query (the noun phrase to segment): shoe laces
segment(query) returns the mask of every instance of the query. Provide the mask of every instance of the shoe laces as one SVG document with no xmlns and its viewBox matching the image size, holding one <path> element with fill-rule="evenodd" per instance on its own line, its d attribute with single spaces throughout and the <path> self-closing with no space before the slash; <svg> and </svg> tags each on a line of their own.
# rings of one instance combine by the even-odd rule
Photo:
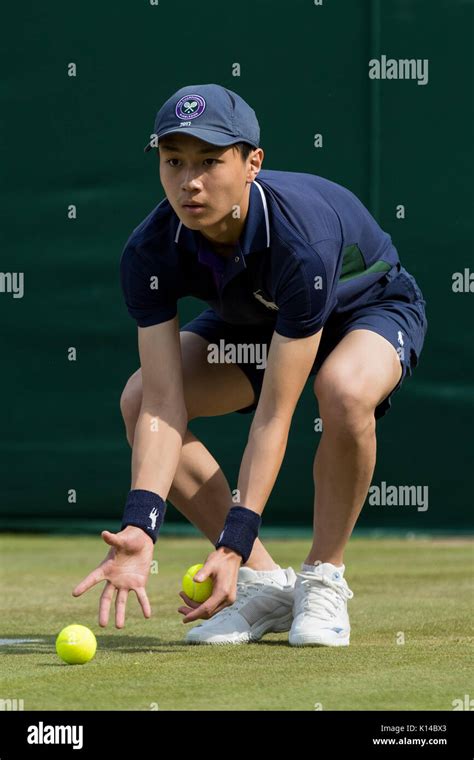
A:
<svg viewBox="0 0 474 760">
<path fill-rule="evenodd" d="M 217 617 L 217 615 L 224 617 L 241 608 L 250 597 L 254 595 L 254 592 L 259 590 L 261 588 L 261 584 L 257 582 L 241 581 L 237 581 L 237 593 L 235 602 L 214 615 L 213 618 Z"/>
<path fill-rule="evenodd" d="M 303 575 L 300 579 L 300 583 L 305 592 L 302 604 L 302 610 L 319 619 L 330 619 L 336 616 L 345 601 L 353 597 L 353 592 L 348 588 L 346 580 L 338 583 L 333 581 L 327 576 L 320 574 Z"/>
</svg>

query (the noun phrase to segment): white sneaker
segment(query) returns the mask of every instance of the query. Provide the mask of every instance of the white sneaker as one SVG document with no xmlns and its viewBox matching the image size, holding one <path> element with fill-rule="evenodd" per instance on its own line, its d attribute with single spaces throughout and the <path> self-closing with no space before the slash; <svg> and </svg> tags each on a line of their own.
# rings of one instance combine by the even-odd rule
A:
<svg viewBox="0 0 474 760">
<path fill-rule="evenodd" d="M 294 617 L 289 636 L 289 643 L 293 646 L 313 645 L 318 646 L 348 646 L 350 637 L 350 626 L 346 602 L 354 596 L 343 576 L 345 567 L 338 568 L 330 563 L 322 563 L 318 561 L 314 563 L 314 568 L 310 570 L 303 569 L 297 575 L 295 587 Z"/>
<path fill-rule="evenodd" d="M 282 584 L 267 572 L 243 567 L 239 569 L 236 601 L 230 606 L 223 609 L 201 624 L 189 630 L 185 638 L 185 644 L 241 644 L 260 640 L 264 634 L 272 632 L 284 632 L 290 629 L 293 616 L 294 589 L 297 576 L 291 567 L 283 570 L 286 577 L 286 583 Z"/>
</svg>

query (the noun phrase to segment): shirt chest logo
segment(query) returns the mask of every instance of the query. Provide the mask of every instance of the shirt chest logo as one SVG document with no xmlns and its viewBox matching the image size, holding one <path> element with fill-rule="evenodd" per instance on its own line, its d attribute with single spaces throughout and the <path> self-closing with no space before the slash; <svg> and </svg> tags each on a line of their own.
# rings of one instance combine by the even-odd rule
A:
<svg viewBox="0 0 474 760">
<path fill-rule="evenodd" d="M 258 290 L 253 292 L 254 297 L 258 300 L 269 309 L 278 310 L 279 308 L 275 303 L 265 298 L 261 290 L 261 289 Z"/>
</svg>

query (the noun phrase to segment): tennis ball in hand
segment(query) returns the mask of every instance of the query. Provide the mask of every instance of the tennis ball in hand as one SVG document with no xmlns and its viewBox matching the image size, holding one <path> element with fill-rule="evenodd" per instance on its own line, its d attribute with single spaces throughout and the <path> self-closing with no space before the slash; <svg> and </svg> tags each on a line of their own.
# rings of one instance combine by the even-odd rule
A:
<svg viewBox="0 0 474 760">
<path fill-rule="evenodd" d="M 201 582 L 194 581 L 194 576 L 203 566 L 203 564 L 197 564 L 192 566 L 191 566 L 183 577 L 182 589 L 187 596 L 194 601 L 201 603 L 207 600 L 211 596 L 213 587 L 211 578 L 208 578 Z"/>
<path fill-rule="evenodd" d="M 83 664 L 91 660 L 94 656 L 96 651 L 97 645 L 96 637 L 92 631 L 86 627 L 81 625 L 70 625 L 62 629 L 57 637 L 56 642 L 56 651 L 59 657 L 65 662 L 69 664 Z"/>
</svg>

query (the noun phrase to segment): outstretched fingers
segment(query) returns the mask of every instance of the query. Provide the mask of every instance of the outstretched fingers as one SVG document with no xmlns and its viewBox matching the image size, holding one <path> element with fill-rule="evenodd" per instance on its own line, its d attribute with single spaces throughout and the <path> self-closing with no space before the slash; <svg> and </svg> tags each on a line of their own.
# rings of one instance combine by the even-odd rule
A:
<svg viewBox="0 0 474 760">
<path fill-rule="evenodd" d="M 137 596 L 138 600 L 140 604 L 145 618 L 151 618 L 151 607 L 148 599 L 147 594 L 144 588 L 135 588 L 134 590 Z"/>
<path fill-rule="evenodd" d="M 99 607 L 99 625 L 103 627 L 107 626 L 109 619 L 110 608 L 115 588 L 112 583 L 108 581 L 105 586 L 100 598 Z"/>
<path fill-rule="evenodd" d="M 105 579 L 103 570 L 99 567 L 93 571 L 74 588 L 72 595 L 75 597 L 79 596 L 97 584 Z"/>
<path fill-rule="evenodd" d="M 125 618 L 126 606 L 128 597 L 129 589 L 120 588 L 117 593 L 115 604 L 115 616 L 116 624 L 115 622 L 117 628 L 123 628 L 125 623 Z"/>
</svg>

